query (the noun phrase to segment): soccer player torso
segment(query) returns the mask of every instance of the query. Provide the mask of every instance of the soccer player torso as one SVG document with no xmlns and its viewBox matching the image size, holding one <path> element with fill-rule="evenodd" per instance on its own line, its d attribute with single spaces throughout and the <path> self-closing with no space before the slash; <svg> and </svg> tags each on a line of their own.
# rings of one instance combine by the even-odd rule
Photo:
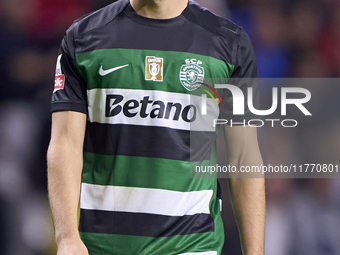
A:
<svg viewBox="0 0 340 255">
<path fill-rule="evenodd" d="M 241 29 L 229 22 L 217 17 L 190 1 L 188 6 L 180 16 L 169 20 L 155 20 L 142 17 L 136 14 L 127 0 L 122 0 L 75 22 L 64 39 L 57 67 L 58 79 L 53 97 L 52 111 L 65 110 L 76 110 L 87 114 L 88 118 L 84 148 L 84 162 L 81 197 L 80 234 L 91 254 L 102 254 L 181 254 L 185 253 L 211 255 L 220 254 L 224 240 L 219 201 L 217 197 L 217 182 L 215 178 L 192 178 L 191 172 L 194 166 L 216 164 L 215 147 L 216 129 L 212 122 L 221 115 L 219 96 L 223 92 L 211 90 L 215 81 L 228 80 L 234 71 L 237 47 Z"/>
</svg>

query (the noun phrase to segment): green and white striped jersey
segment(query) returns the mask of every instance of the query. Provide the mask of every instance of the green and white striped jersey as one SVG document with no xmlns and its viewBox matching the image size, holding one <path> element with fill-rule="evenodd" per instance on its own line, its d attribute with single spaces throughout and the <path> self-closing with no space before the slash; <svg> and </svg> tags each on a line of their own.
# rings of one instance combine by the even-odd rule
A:
<svg viewBox="0 0 340 255">
<path fill-rule="evenodd" d="M 224 240 L 223 224 L 221 220 L 217 178 L 191 178 L 190 171 L 193 166 L 216 164 L 215 149 L 216 129 L 213 125 L 213 120 L 228 115 L 230 111 L 228 103 L 221 105 L 215 93 L 211 92 L 214 98 L 206 97 L 206 114 L 202 114 L 201 95 L 208 93 L 214 79 L 227 79 L 234 76 L 243 77 L 254 77 L 256 73 L 256 63 L 249 39 L 243 30 L 229 21 L 216 16 L 190 0 L 187 7 L 180 16 L 167 20 L 154 20 L 137 15 L 127 0 L 122 0 L 77 20 L 67 32 L 62 44 L 57 64 L 56 81 L 52 101 L 52 111 L 79 111 L 88 116 L 84 146 L 84 159 L 81 195 L 80 234 L 91 255 L 131 254 L 152 255 L 216 255 L 221 253 Z M 219 89 L 222 102 L 228 101 L 226 93 Z M 245 85 L 239 84 L 242 90 L 246 89 Z"/>
</svg>

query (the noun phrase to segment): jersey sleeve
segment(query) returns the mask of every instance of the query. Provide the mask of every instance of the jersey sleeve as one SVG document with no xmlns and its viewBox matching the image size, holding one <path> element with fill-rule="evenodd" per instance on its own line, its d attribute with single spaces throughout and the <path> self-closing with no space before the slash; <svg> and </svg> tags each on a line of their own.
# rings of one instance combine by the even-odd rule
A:
<svg viewBox="0 0 340 255">
<path fill-rule="evenodd" d="M 255 54 L 251 41 L 249 37 L 246 32 L 242 28 L 239 39 L 234 48 L 233 55 L 234 69 L 231 77 L 228 81 L 228 84 L 233 85 L 240 89 L 244 97 L 244 114 L 240 115 L 235 115 L 233 109 L 233 100 L 238 97 L 232 94 L 231 90 L 227 89 L 223 89 L 223 97 L 222 99 L 223 105 L 221 108 L 221 117 L 224 119 L 231 119 L 234 121 L 242 121 L 246 120 L 253 119 L 254 114 L 249 111 L 247 100 L 248 102 L 248 88 L 251 87 L 253 88 L 253 102 L 255 109 L 257 102 L 257 66 Z"/>
<path fill-rule="evenodd" d="M 74 111 L 83 113 L 87 115 L 87 87 L 85 79 L 81 76 L 76 67 L 75 51 L 75 47 L 74 38 L 72 31 L 68 31 L 65 36 L 62 42 L 59 53 L 56 66 L 56 73 L 55 80 L 54 89 L 52 97 L 51 112 L 64 111 Z"/>
</svg>

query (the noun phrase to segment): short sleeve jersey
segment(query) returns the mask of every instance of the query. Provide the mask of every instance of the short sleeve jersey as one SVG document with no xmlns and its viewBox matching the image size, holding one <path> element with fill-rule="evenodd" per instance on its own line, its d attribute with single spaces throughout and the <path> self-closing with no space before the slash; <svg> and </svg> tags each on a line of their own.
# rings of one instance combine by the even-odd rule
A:
<svg viewBox="0 0 340 255">
<path fill-rule="evenodd" d="M 183 254 L 212 255 L 221 254 L 224 238 L 216 178 L 193 178 L 193 170 L 216 164 L 215 147 L 217 128 L 213 126 L 213 119 L 230 117 L 231 102 L 224 90 L 214 88 L 214 83 L 236 77 L 256 77 L 256 64 L 253 49 L 248 36 L 243 29 L 229 21 L 213 14 L 193 1 L 189 0 L 188 5 L 181 15 L 173 19 L 161 20 L 145 18 L 136 14 L 128 0 L 121 0 L 74 22 L 63 39 L 57 63 L 55 84 L 52 100 L 52 111 L 77 111 L 87 115 L 86 133 L 84 144 L 84 157 L 80 205 L 81 210 L 79 228 L 80 234 L 91 255 L 114 254 L 168 255 Z M 238 82 L 237 86 L 244 92 L 249 85 L 245 82 Z"/>
</svg>

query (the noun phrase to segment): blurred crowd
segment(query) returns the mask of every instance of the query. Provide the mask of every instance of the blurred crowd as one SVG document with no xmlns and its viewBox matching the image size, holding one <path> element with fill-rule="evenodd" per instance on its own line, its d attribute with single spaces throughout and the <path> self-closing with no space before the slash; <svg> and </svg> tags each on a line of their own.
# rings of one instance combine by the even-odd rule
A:
<svg viewBox="0 0 340 255">
<path fill-rule="evenodd" d="M 258 72 L 260 78 L 340 78 L 340 2 L 336 0 L 230 0 L 229 3 L 231 19 L 245 29 L 251 37 L 255 50 L 258 63 Z M 265 249 L 266 255 L 333 255 L 340 254 L 340 244 L 338 240 L 340 233 L 340 202 L 338 197 L 340 183 L 338 179 L 284 179 L 266 179 L 267 207 L 266 212 L 266 238 Z M 298 128 L 268 128 L 260 129 L 260 145 L 265 164 L 280 165 L 315 163 L 339 164 L 340 150 L 340 121 L 338 96 L 340 91 L 339 80 L 323 79 L 301 80 L 293 79 L 290 85 L 289 79 L 285 79 L 283 83 L 287 86 L 294 84 L 309 89 L 312 95 L 312 102 L 307 106 L 314 116 L 308 119 L 292 114 L 300 122 Z M 260 90 L 264 94 L 270 92 L 272 86 L 262 86 Z M 242 254 L 238 251 L 232 254 Z M 228 218 L 225 222 L 232 221 Z"/>
<path fill-rule="evenodd" d="M 96 8 L 90 1 L 82 0 L 61 0 L 57 1 L 43 0 L 0 0 L 0 75 L 1 79 L 0 106 L 0 229 L 0 254 L 9 255 L 32 255 L 53 254 L 54 245 L 53 240 L 53 230 L 47 198 L 46 175 L 46 153 L 49 140 L 50 126 L 50 102 L 53 84 L 56 58 L 61 40 L 65 31 L 75 19 Z"/>
<path fill-rule="evenodd" d="M 0 0 L 0 162 L 0 254 L 9 255 L 48 255 L 54 252 L 53 230 L 47 198 L 46 175 L 46 153 L 50 132 L 50 102 L 54 78 L 55 63 L 60 43 L 65 31 L 76 18 L 113 2 L 109 0 Z M 251 37 L 256 53 L 258 64 L 259 77 L 282 78 L 290 77 L 303 78 L 335 78 L 340 76 L 340 1 L 334 0 L 198 0 L 201 4 L 222 16 L 228 17 L 245 29 Z M 340 182 L 336 179 L 267 179 L 267 200 L 266 255 L 340 255 L 340 221 L 339 200 Z M 265 162 L 273 164 L 296 163 L 339 163 L 340 127 L 337 99 L 338 88 L 334 87 L 335 91 L 327 91 L 317 86 L 313 90 L 317 93 L 318 98 L 312 106 L 319 116 L 323 117 L 322 122 L 306 121 L 303 126 L 308 128 L 276 130 L 271 128 L 260 130 L 260 144 Z M 225 202 L 223 207 L 226 232 L 226 242 L 224 254 L 240 255 L 237 231 L 229 203 Z M 336 102 L 326 114 L 324 108 L 330 102 Z M 271 88 L 262 88 L 265 92 Z"/>
</svg>

